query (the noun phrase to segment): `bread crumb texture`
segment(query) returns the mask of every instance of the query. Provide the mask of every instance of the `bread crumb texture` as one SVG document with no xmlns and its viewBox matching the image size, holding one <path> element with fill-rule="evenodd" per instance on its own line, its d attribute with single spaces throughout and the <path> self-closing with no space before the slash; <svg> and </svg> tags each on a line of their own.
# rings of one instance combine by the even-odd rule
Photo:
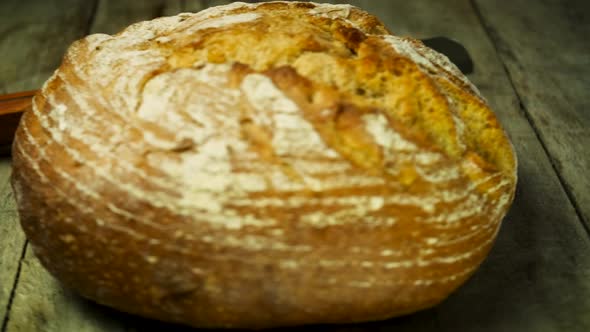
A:
<svg viewBox="0 0 590 332">
<path fill-rule="evenodd" d="M 487 255 L 513 197 L 516 184 L 516 158 L 510 141 L 480 93 L 448 59 L 411 38 L 394 36 L 373 16 L 353 6 L 303 2 L 272 2 L 256 4 L 239 3 L 135 24 L 115 35 L 94 34 L 74 43 L 21 122 L 14 145 L 14 185 L 23 227 L 41 261 L 56 277 L 85 296 L 124 311 L 201 327 L 265 327 L 312 323 L 366 321 L 391 317 L 434 306 L 465 281 Z"/>
</svg>

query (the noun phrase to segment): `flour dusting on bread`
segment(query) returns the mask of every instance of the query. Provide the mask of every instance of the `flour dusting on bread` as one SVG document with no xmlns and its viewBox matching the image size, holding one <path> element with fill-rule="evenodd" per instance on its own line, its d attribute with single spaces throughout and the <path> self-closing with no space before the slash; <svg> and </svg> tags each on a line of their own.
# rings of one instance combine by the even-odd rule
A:
<svg viewBox="0 0 590 332">
<path fill-rule="evenodd" d="M 511 143 L 488 105 L 473 85 L 448 59 L 410 38 L 394 36 L 373 16 L 353 6 L 280 1 L 254 4 L 239 3 L 137 23 L 115 35 L 93 34 L 71 45 L 62 64 L 34 99 L 32 110 L 24 115 L 15 138 L 13 181 L 23 227 L 40 260 L 57 278 L 90 299 L 125 311 L 200 327 L 237 327 L 256 328 L 300 324 L 359 321 L 391 317 L 429 307 L 441 301 L 468 278 L 487 255 L 515 193 L 516 161 Z"/>
</svg>

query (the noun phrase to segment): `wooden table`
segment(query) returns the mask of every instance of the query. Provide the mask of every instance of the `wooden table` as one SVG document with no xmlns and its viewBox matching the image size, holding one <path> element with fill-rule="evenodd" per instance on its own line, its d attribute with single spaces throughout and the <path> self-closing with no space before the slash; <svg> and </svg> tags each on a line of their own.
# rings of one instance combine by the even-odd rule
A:
<svg viewBox="0 0 590 332">
<path fill-rule="evenodd" d="M 469 77 L 488 99 L 512 138 L 519 157 L 519 183 L 515 202 L 503 225 L 497 241 L 489 257 L 470 281 L 439 306 L 419 313 L 382 322 L 342 326 L 312 326 L 287 330 L 351 331 L 590 331 L 590 142 L 590 19 L 588 1 L 464 0 L 377 1 L 354 0 L 349 2 L 376 14 L 396 33 L 420 38 L 438 35 L 450 36 L 464 44 L 474 59 L 476 71 Z M 89 33 L 113 33 L 133 22 L 185 11 L 196 11 L 228 1 L 159 0 L 141 1 L 109 0 L 80 1 L 74 0 L 47 1 L 1 0 L 0 5 L 0 94 L 38 88 L 58 65 L 67 45 Z M 9 183 L 10 158 L 0 159 L 0 313 L 1 331 L 145 331 L 190 329 L 122 314 L 82 299 L 60 285 L 42 268 L 30 249 L 20 228 Z"/>
</svg>

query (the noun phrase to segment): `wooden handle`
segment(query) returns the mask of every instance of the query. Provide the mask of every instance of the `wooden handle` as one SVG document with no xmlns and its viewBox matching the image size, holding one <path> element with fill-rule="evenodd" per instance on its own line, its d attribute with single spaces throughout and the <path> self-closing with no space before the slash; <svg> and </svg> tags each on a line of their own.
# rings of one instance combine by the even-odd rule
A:
<svg viewBox="0 0 590 332">
<path fill-rule="evenodd" d="M 5 155 L 10 153 L 10 149 L 16 129 L 23 111 L 30 107 L 32 102 L 32 98 L 37 91 L 33 90 L 31 91 L 26 91 L 3 95 L 0 95 L 0 155 Z"/>
</svg>

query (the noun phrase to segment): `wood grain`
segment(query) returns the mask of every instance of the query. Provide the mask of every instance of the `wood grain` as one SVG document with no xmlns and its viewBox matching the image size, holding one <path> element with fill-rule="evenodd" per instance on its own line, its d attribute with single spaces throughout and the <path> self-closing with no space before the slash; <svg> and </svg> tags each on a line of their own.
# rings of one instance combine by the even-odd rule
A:
<svg viewBox="0 0 590 332">
<path fill-rule="evenodd" d="M 580 23 L 573 10 L 559 14 L 556 1 L 528 2 L 527 10 L 519 10 L 525 1 L 510 1 L 504 8 L 494 8 L 495 2 L 478 1 L 477 5 L 488 30 L 492 27 L 492 40 L 488 37 L 469 1 L 361 1 L 352 3 L 379 15 L 395 33 L 412 35 L 419 38 L 437 35 L 449 36 L 463 42 L 475 61 L 475 73 L 470 77 L 487 97 L 513 139 L 520 158 L 520 181 L 515 204 L 505 222 L 491 255 L 472 279 L 440 306 L 420 313 L 384 322 L 328 327 L 305 327 L 313 331 L 448 331 L 467 330 L 490 331 L 506 330 L 563 331 L 585 331 L 590 329 L 590 286 L 587 281 L 590 276 L 590 242 L 536 134 L 519 107 L 522 102 L 553 159 L 553 164 L 558 171 L 563 170 L 563 179 L 586 219 L 588 204 L 581 205 L 588 192 L 583 180 L 570 182 L 573 172 L 587 170 L 577 166 L 581 161 L 587 163 L 588 147 L 572 143 L 572 137 L 583 136 L 574 122 L 580 120 L 587 126 L 587 114 L 571 110 L 588 108 L 587 93 L 579 88 L 588 80 L 577 74 L 583 72 L 581 56 L 589 53 L 584 45 L 573 45 L 568 32 L 585 29 L 584 21 L 575 26 L 559 18 L 565 15 Z M 24 6 L 13 0 L 0 2 L 0 13 L 11 12 L 0 28 L 0 53 L 4 57 L 0 65 L 0 93 L 37 88 L 57 65 L 66 46 L 87 31 L 112 31 L 157 12 L 170 15 L 179 10 L 194 11 L 204 8 L 203 1 L 179 0 L 158 9 L 162 1 L 109 3 L 103 4 L 93 26 L 89 27 L 92 4 L 72 1 L 39 2 L 37 6 Z M 129 330 L 151 331 L 180 328 L 175 326 L 120 314 L 89 303 L 61 288 L 38 263 L 30 251 L 26 252 L 6 331 L 32 330 L 65 331 Z M 16 222 L 15 207 L 7 181 L 10 160 L 0 158 L 0 317 L 4 317 L 24 245 L 24 238 Z M 519 95 L 514 92 L 501 60 L 505 61 Z M 552 17 L 551 24 L 536 24 L 535 17 Z M 555 66 L 557 55 L 568 61 L 566 66 Z M 552 53 L 533 56 L 540 49 Z M 556 55 L 551 49 L 565 50 L 563 54 Z M 552 47 L 535 44 L 550 42 Z M 58 14 L 54 8 L 67 8 Z M 18 71 L 29 63 L 34 65 Z"/>
<path fill-rule="evenodd" d="M 1 157 L 0 162 L 0 324 L 2 324 L 3 318 L 6 316 L 8 305 L 11 299 L 11 294 L 15 281 L 25 241 L 24 234 L 20 228 L 9 183 L 10 167 L 10 159 Z"/>
<path fill-rule="evenodd" d="M 40 264 L 31 249 L 27 247 L 9 311 L 5 327 L 6 331 L 49 331 L 53 332 L 72 331 L 127 331 L 129 325 L 137 318 L 122 319 L 118 313 L 85 300 L 62 287 Z M 138 21 L 151 19 L 158 15 L 172 14 L 180 7 L 178 2 L 150 1 L 132 2 L 103 0 L 98 3 L 96 15 L 92 20 L 88 17 L 83 24 L 79 26 L 77 31 L 63 37 L 61 53 L 56 52 L 55 69 L 59 63 L 62 55 L 69 44 L 88 33 L 115 33 L 124 27 Z M 7 307 L 19 262 L 23 249 L 24 235 L 18 225 L 13 198 L 9 196 L 6 211 L 0 213 L 0 238 L 15 239 L 11 242 L 0 241 L 0 254 L 10 262 L 6 269 L 0 269 L 0 280 L 2 287 L 0 291 L 0 302 L 1 310 Z M 63 12 L 65 6 L 73 5 L 63 1 L 44 5 L 52 8 L 48 10 L 52 17 L 59 17 L 60 13 L 51 12 L 51 10 L 68 15 L 68 11 Z M 66 31 L 73 28 L 65 26 L 69 23 L 65 19 L 63 25 L 54 26 L 53 29 Z M 7 184 L 1 193 L 8 196 L 11 191 Z M 32 48 L 45 46 L 29 42 L 28 47 Z M 36 73 L 39 78 L 47 79 L 45 73 Z M 4 181 L 0 172 L 0 184 L 8 181 L 6 174 Z M 5 161 L 0 167 L 9 168 L 9 161 Z M 0 40 L 0 51 L 5 45 L 6 40 Z M 6 312 L 0 311 L 0 317 L 5 317 Z M 26 17 L 24 12 L 17 17 Z M 55 24 L 63 24 L 58 19 Z M 79 7 L 84 5 L 75 3 Z M 52 59 L 44 59 L 48 62 Z"/>
<path fill-rule="evenodd" d="M 475 73 L 469 77 L 488 99 L 512 138 L 519 156 L 519 189 L 511 212 L 505 221 L 496 244 L 491 254 L 472 280 L 435 309 L 395 321 L 390 326 L 402 330 L 428 330 L 433 326 L 442 331 L 463 330 L 481 330 L 582 331 L 590 329 L 590 319 L 587 314 L 590 310 L 590 285 L 587 281 L 590 274 L 589 242 L 577 216 L 558 180 L 541 144 L 519 107 L 519 99 L 513 90 L 492 42 L 478 23 L 478 18 L 468 1 L 437 2 L 433 1 L 393 1 L 389 2 L 351 1 L 381 17 L 391 30 L 419 37 L 442 35 L 459 40 L 469 51 L 475 62 Z M 566 43 L 558 48 L 569 48 Z M 504 16 L 511 16 L 507 11 Z"/>
<path fill-rule="evenodd" d="M 109 311 L 85 300 L 65 289 L 52 277 L 45 271 L 33 253 L 29 245 L 22 264 L 21 276 L 13 301 L 13 305 L 6 331 L 46 331 L 50 332 L 75 331 L 85 332 L 98 331 L 124 331 L 124 328 Z"/>
<path fill-rule="evenodd" d="M 164 1 L 166 0 L 134 1 L 100 0 L 95 15 L 95 19 L 90 29 L 90 33 L 99 33 L 114 34 L 120 31 L 124 28 L 133 23 L 162 16 L 176 14 L 174 11 L 180 9 L 180 0 Z"/>
<path fill-rule="evenodd" d="M 182 5 L 183 11 L 188 12 L 197 12 L 208 7 L 218 4 L 209 4 L 209 1 L 203 0 L 185 0 Z M 224 2 L 223 4 L 232 2 L 230 1 L 223 1 Z"/>
<path fill-rule="evenodd" d="M 0 2 L 0 11 L 2 18 L 0 29 L 0 53 L 2 57 L 0 64 L 0 94 L 11 92 L 36 89 L 42 84 L 58 65 L 67 46 L 74 40 L 85 34 L 87 24 L 92 16 L 93 2 L 80 2 L 73 0 L 57 1 L 31 1 L 27 2 L 12 0 Z M 19 262 L 25 246 L 25 238 L 18 224 L 10 187 L 8 183 L 9 159 L 3 158 L 0 162 L 0 215 L 0 254 L 2 258 L 0 262 L 0 315 L 4 328 L 8 322 L 7 316 L 11 308 L 11 292 L 19 271 Z"/>
<path fill-rule="evenodd" d="M 31 104 L 31 100 L 37 90 L 31 90 L 29 91 L 24 91 L 10 94 L 0 95 L 0 116 L 7 114 L 16 112 L 20 112 Z"/>
<path fill-rule="evenodd" d="M 2 24 L 0 28 L 0 53 L 2 57 L 0 64 L 0 94 L 12 92 L 30 90 L 39 88 L 59 64 L 63 54 L 71 42 L 85 34 L 88 23 L 92 16 L 94 1 L 88 1 L 80 2 L 75 0 L 47 1 L 26 1 L 7 0 L 0 2 L 0 13 L 2 13 Z"/>
<path fill-rule="evenodd" d="M 590 232 L 590 177 L 585 175 L 590 167 L 590 154 L 588 150 L 590 143 L 590 134 L 588 130 L 590 123 L 590 100 L 587 96 L 590 83 L 590 45 L 587 41 L 590 30 L 588 14 L 590 7 L 588 1 L 567 1 L 551 0 L 543 1 L 543 5 L 531 5 L 530 1 L 520 0 L 511 1 L 499 7 L 494 1 L 479 1 L 475 1 L 488 32 L 494 40 L 501 58 L 504 63 L 520 99 L 524 111 L 534 127 L 545 148 L 550 155 L 553 166 Z"/>
</svg>

